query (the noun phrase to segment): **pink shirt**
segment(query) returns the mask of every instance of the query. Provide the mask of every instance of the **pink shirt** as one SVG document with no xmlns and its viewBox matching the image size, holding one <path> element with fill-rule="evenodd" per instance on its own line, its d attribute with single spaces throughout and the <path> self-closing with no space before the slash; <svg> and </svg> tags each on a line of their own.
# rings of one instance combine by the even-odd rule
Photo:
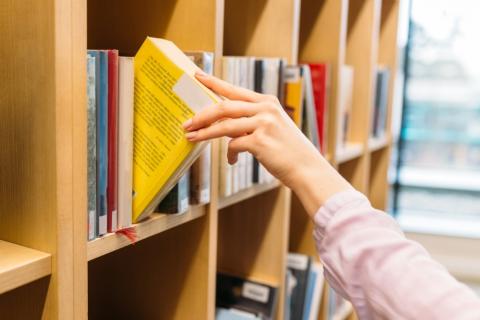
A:
<svg viewBox="0 0 480 320">
<path fill-rule="evenodd" d="M 366 197 L 358 192 L 352 190 L 333 195 L 314 216 L 315 226 L 314 235 L 319 253 L 324 265 L 326 279 L 333 288 L 345 298 L 351 301 L 360 319 L 480 319 L 480 300 L 469 288 L 455 280 L 443 266 L 433 260 L 422 246 L 406 238 L 394 220 L 386 214 L 373 208 Z"/>
</svg>

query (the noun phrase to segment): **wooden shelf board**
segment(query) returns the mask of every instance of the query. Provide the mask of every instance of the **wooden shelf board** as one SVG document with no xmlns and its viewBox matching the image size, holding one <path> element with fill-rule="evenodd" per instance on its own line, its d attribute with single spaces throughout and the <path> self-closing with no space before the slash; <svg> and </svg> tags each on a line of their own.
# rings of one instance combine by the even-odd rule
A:
<svg viewBox="0 0 480 320">
<path fill-rule="evenodd" d="M 186 213 L 176 214 L 169 214 L 155 213 L 145 221 L 132 225 L 137 235 L 137 242 L 183 224 L 203 216 L 206 214 L 207 205 L 201 205 L 199 206 L 192 206 Z M 92 260 L 132 244 L 132 242 L 123 235 L 114 233 L 110 233 L 101 237 L 88 242 L 87 247 L 87 253 L 88 261 Z"/>
<path fill-rule="evenodd" d="M 370 152 L 374 152 L 379 150 L 388 146 L 390 142 L 390 139 L 385 135 L 384 135 L 380 137 L 370 137 L 368 143 L 368 147 Z"/>
<path fill-rule="evenodd" d="M 219 210 L 235 204 L 263 193 L 279 187 L 282 184 L 277 180 L 270 183 L 256 184 L 251 187 L 236 193 L 230 196 L 226 197 L 220 197 L 218 207 Z"/>
<path fill-rule="evenodd" d="M 51 274 L 51 255 L 43 252 L 0 240 L 0 294 L 29 283 Z"/>
<path fill-rule="evenodd" d="M 336 158 L 338 164 L 341 164 L 360 157 L 361 156 L 363 151 L 363 147 L 361 143 L 348 143 L 344 146 L 339 148 Z"/>
</svg>

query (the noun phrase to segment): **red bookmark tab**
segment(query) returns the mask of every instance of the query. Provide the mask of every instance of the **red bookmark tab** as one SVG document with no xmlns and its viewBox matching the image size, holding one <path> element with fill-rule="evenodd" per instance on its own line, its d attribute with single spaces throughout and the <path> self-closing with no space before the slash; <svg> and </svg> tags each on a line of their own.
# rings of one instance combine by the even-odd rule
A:
<svg viewBox="0 0 480 320">
<path fill-rule="evenodd" d="M 114 233 L 119 234 L 120 234 L 124 236 L 133 244 L 135 244 L 137 241 L 138 240 L 136 231 L 134 227 L 129 227 L 122 229 L 118 230 Z"/>
</svg>

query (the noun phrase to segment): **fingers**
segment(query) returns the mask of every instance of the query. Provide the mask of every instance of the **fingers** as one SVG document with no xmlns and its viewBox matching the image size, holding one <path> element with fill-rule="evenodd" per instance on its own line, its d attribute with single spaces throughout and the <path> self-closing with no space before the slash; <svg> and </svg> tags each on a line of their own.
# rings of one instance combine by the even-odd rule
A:
<svg viewBox="0 0 480 320">
<path fill-rule="evenodd" d="M 243 136 L 231 139 L 229 143 L 228 148 L 227 156 L 229 164 L 233 164 L 237 162 L 238 158 L 238 154 L 242 152 L 250 152 L 252 153 L 254 146 L 253 139 L 251 135 L 245 135 L 247 136 Z"/>
<path fill-rule="evenodd" d="M 204 127 L 207 127 L 220 120 L 226 118 L 234 118 L 249 117 L 253 116 L 260 111 L 260 107 L 253 103 L 238 101 L 224 100 L 220 104 L 208 107 L 199 113 L 195 115 L 192 119 L 184 123 L 184 129 L 188 131 L 194 131 Z"/>
<path fill-rule="evenodd" d="M 243 88 L 235 86 L 218 78 L 198 71 L 195 75 L 198 80 L 213 91 L 218 94 L 228 99 L 233 100 L 241 100 L 251 102 L 256 102 L 262 100 L 262 95 L 253 91 Z"/>
<path fill-rule="evenodd" d="M 227 119 L 216 123 L 208 127 L 195 131 L 188 132 L 185 137 L 190 141 L 200 141 L 212 139 L 220 137 L 226 136 L 234 138 L 242 136 L 250 133 L 254 131 L 257 125 L 256 119 L 243 117 L 244 118 L 231 119 Z"/>
</svg>

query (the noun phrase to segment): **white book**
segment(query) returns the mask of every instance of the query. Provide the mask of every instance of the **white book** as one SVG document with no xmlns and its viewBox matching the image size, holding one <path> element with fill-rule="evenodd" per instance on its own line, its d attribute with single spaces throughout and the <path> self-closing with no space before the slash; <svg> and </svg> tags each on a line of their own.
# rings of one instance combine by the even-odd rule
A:
<svg viewBox="0 0 480 320">
<path fill-rule="evenodd" d="M 263 83 L 262 81 L 263 87 L 263 93 L 278 96 L 279 89 L 278 87 L 279 83 L 280 65 L 280 58 L 263 58 Z"/>
<path fill-rule="evenodd" d="M 312 271 L 316 273 L 316 277 L 312 297 L 312 301 L 308 315 L 308 320 L 317 320 L 320 308 L 320 303 L 321 303 L 324 281 L 323 266 L 317 262 L 313 262 L 311 266 Z"/>
<path fill-rule="evenodd" d="M 88 240 L 93 240 L 96 236 L 96 230 L 97 194 L 96 190 L 97 178 L 96 138 L 97 138 L 96 131 L 96 62 L 95 56 L 87 54 L 87 117 L 87 145 L 88 149 L 87 162 L 87 179 L 88 187 L 87 191 L 88 199 Z"/>
<path fill-rule="evenodd" d="M 220 172 L 219 171 L 220 179 L 220 196 L 225 197 L 232 195 L 232 167 L 228 163 L 227 158 L 227 154 L 228 144 L 230 139 L 226 137 L 220 138 L 220 166 L 219 164 Z"/>
<path fill-rule="evenodd" d="M 118 115 L 118 228 L 120 229 L 128 227 L 132 225 L 132 206 L 133 174 L 132 170 L 133 166 L 133 126 L 134 104 L 134 61 L 132 57 L 119 57 L 119 70 L 118 76 L 119 80 Z"/>
</svg>

